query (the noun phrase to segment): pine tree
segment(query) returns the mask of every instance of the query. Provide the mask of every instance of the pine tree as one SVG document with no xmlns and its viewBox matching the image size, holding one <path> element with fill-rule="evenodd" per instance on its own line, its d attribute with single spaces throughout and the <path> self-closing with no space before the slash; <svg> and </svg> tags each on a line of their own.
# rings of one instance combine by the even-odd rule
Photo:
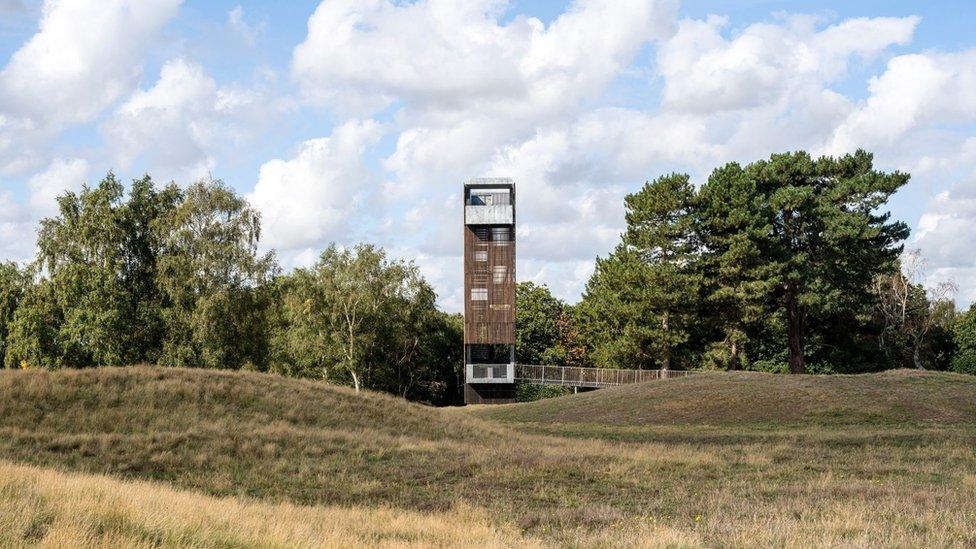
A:
<svg viewBox="0 0 976 549">
<path fill-rule="evenodd" d="M 688 341 L 690 328 L 698 311 L 701 276 L 697 269 L 699 246 L 694 223 L 695 192 L 687 175 L 672 174 L 647 183 L 637 192 L 625 197 L 627 229 L 617 250 L 609 258 L 597 261 L 597 268 L 587 287 L 581 311 L 587 319 L 589 340 L 599 342 L 594 351 L 594 361 L 599 364 L 626 367 L 653 365 L 667 370 L 673 366 L 675 350 Z"/>
<path fill-rule="evenodd" d="M 790 373 L 805 373 L 807 360 L 806 341 L 813 321 L 820 321 L 823 334 L 836 338 L 851 337 L 851 329 L 831 333 L 828 328 L 849 320 L 852 327 L 859 322 L 857 317 L 870 316 L 874 303 L 871 286 L 875 276 L 891 270 L 902 249 L 901 243 L 908 235 L 908 226 L 901 222 L 889 222 L 890 213 L 877 211 L 910 177 L 898 171 L 890 174 L 873 170 L 872 155 L 859 149 L 856 153 L 837 158 L 824 157 L 814 160 L 805 152 L 772 155 L 770 160 L 757 162 L 746 167 L 746 176 L 754 182 L 754 199 L 751 203 L 769 232 L 751 236 L 769 270 L 764 281 L 774 289 L 773 294 L 786 318 Z M 846 341 L 841 347 L 850 347 L 851 341 Z"/>
<path fill-rule="evenodd" d="M 704 254 L 703 261 L 706 313 L 703 319 L 716 326 L 721 337 L 722 357 L 726 367 L 735 370 L 742 368 L 747 348 L 763 333 L 764 323 L 770 318 L 770 299 L 773 289 L 774 266 L 764 261 L 761 248 L 765 235 L 771 231 L 758 206 L 755 183 L 737 163 L 731 163 L 714 171 L 699 192 L 698 231 L 703 244 Z"/>
</svg>

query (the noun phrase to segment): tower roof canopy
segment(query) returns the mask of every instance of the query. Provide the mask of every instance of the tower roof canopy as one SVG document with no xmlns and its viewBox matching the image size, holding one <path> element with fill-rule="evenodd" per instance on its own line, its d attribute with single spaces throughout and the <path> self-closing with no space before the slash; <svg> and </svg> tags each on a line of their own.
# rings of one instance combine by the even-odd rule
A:
<svg viewBox="0 0 976 549">
<path fill-rule="evenodd" d="M 502 187 L 512 189 L 514 190 L 515 184 L 514 180 L 510 178 L 474 178 L 464 181 L 464 188 L 495 188 Z"/>
</svg>

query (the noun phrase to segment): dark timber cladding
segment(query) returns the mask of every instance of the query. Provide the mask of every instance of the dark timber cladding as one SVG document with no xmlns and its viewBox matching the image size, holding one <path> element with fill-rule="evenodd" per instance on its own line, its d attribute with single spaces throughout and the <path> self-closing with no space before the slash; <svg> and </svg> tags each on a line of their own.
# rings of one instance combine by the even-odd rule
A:
<svg viewBox="0 0 976 549">
<path fill-rule="evenodd" d="M 514 373 L 515 317 L 515 185 L 511 179 L 483 178 L 466 181 L 464 185 L 464 319 L 465 403 L 490 403 L 513 402 L 515 395 Z"/>
</svg>

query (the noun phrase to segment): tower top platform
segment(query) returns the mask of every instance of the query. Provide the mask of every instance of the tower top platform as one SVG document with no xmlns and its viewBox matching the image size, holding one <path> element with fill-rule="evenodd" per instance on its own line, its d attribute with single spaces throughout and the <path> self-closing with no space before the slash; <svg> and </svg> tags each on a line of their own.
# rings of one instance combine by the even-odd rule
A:
<svg viewBox="0 0 976 549">
<path fill-rule="evenodd" d="M 515 181 L 511 178 L 491 177 L 487 177 L 483 178 L 474 178 L 464 181 L 464 187 L 467 188 L 492 187 L 505 187 L 514 189 L 515 185 Z"/>
</svg>

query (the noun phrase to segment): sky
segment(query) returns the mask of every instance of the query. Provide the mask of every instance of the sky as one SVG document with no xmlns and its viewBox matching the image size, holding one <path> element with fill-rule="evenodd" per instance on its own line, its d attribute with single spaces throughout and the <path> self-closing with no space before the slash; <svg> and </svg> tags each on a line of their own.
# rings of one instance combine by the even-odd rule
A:
<svg viewBox="0 0 976 549">
<path fill-rule="evenodd" d="M 480 0 L 360 1 L 0 0 L 0 260 L 29 261 L 39 220 L 56 212 L 55 196 L 97 182 L 110 170 L 126 182 L 148 173 L 159 183 L 222 179 L 263 214 L 263 248 L 275 250 L 284 269 L 311 264 L 329 243 L 376 242 L 396 257 L 414 261 L 438 292 L 440 306 L 455 312 L 461 307 L 461 182 L 477 176 L 513 177 L 518 189 L 518 279 L 545 284 L 566 301 L 577 302 L 597 258 L 613 250 L 623 227 L 623 197 L 651 179 L 675 171 L 688 173 L 700 185 L 714 168 L 731 161 L 746 163 L 794 149 L 835 156 L 861 147 L 874 153 L 877 169 L 908 172 L 913 178 L 889 203 L 891 214 L 913 227 L 908 245 L 927 258 L 921 282 L 953 281 L 961 307 L 976 301 L 976 167 L 976 2 L 704 0 L 582 0 L 574 2 Z"/>
</svg>

